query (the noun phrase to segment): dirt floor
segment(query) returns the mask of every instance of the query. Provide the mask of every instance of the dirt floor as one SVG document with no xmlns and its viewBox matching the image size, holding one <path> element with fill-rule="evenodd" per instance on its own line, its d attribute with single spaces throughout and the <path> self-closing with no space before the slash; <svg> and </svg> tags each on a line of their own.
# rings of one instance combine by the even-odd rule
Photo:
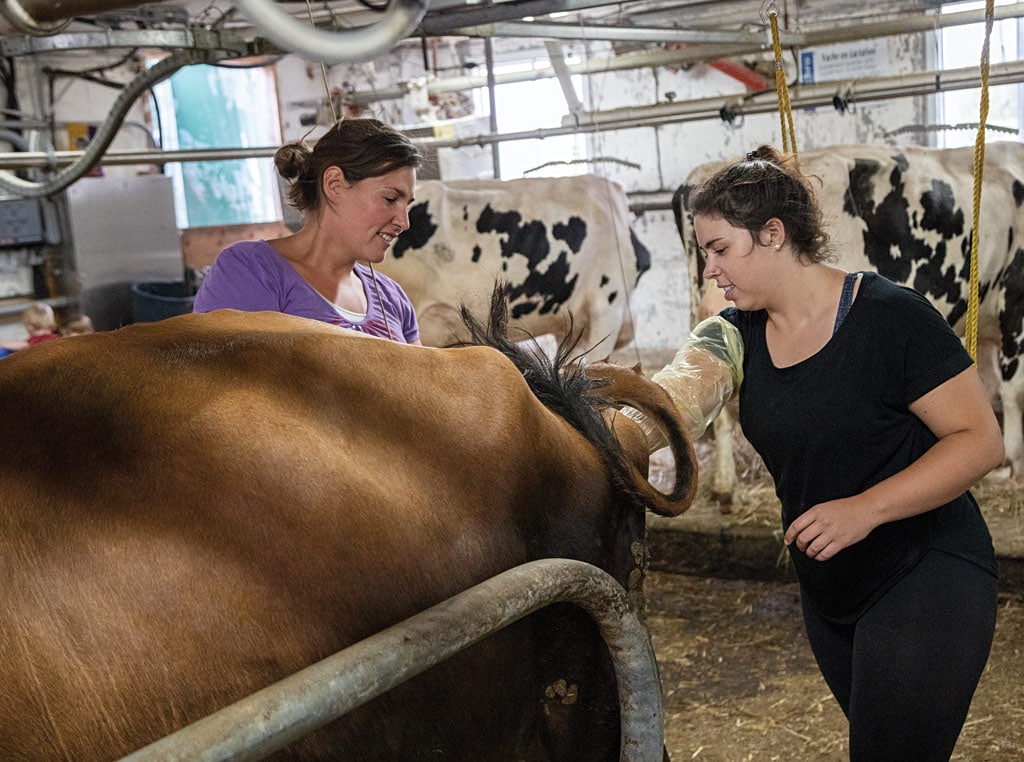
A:
<svg viewBox="0 0 1024 762">
<path fill-rule="evenodd" d="M 802 627 L 796 583 L 703 578 L 653 571 L 647 579 L 648 621 L 661 673 L 664 703 L 666 746 L 673 762 L 757 762 L 771 760 L 829 762 L 847 759 L 846 720 L 817 670 Z M 1017 762 L 1024 757 L 1024 599 L 1018 593 L 1002 593 L 994 646 L 953 759 L 974 762 Z M 1020 544 L 1024 535 L 1021 480 L 986 479 L 975 491 L 998 545 L 1001 539 Z M 744 482 L 734 515 L 721 517 L 721 521 L 777 525 L 779 510 L 762 465 L 741 443 L 738 456 Z M 718 512 L 710 502 L 707 486 L 702 484 L 693 510 Z M 698 458 L 705 460 L 710 456 L 707 446 L 698 443 Z M 709 473 L 704 462 L 700 472 Z"/>
</svg>

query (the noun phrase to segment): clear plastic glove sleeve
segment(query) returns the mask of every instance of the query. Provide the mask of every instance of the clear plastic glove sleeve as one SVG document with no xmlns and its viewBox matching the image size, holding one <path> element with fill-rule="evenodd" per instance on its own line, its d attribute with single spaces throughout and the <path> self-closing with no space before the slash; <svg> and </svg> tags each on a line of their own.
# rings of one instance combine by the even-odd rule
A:
<svg viewBox="0 0 1024 762">
<path fill-rule="evenodd" d="M 713 316 L 699 323 L 671 362 L 653 376 L 653 380 L 665 389 L 683 418 L 692 441 L 700 437 L 740 386 L 742 382 L 743 348 L 738 329 L 724 318 Z M 638 423 L 646 434 L 650 453 L 667 445 L 660 429 L 633 408 L 624 408 L 623 412 Z"/>
</svg>

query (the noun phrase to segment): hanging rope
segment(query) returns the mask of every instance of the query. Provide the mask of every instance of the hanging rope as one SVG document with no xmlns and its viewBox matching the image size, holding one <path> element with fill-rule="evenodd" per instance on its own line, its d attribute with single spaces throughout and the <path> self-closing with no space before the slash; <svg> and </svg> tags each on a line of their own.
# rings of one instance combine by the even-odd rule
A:
<svg viewBox="0 0 1024 762">
<path fill-rule="evenodd" d="M 979 297 L 979 254 L 980 218 L 983 172 L 985 153 L 985 128 L 989 107 L 989 96 L 988 89 L 990 40 L 994 16 L 994 0 L 986 0 L 985 19 L 985 32 L 981 58 L 981 88 L 979 125 L 975 143 L 974 164 L 973 210 L 970 261 L 970 275 L 968 305 L 965 329 L 965 345 L 972 358 L 977 361 L 977 344 Z"/>
<path fill-rule="evenodd" d="M 786 80 L 782 49 L 780 39 L 777 9 L 772 2 L 768 15 L 771 27 L 774 56 L 776 86 L 778 98 L 783 147 L 783 151 L 797 157 L 797 147 L 788 84 Z"/>
</svg>

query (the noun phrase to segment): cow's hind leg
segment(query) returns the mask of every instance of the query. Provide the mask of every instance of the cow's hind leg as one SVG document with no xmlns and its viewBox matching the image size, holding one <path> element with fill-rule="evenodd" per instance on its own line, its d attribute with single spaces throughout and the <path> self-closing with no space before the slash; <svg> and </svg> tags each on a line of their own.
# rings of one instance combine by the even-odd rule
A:
<svg viewBox="0 0 1024 762">
<path fill-rule="evenodd" d="M 733 500 L 737 486 L 737 479 L 734 446 L 735 417 L 727 404 L 713 422 L 713 428 L 715 440 L 715 471 L 712 492 L 713 498 L 718 502 L 720 513 L 725 514 L 732 513 Z"/>
<path fill-rule="evenodd" d="M 1002 419 L 1005 454 L 1005 462 L 1009 465 L 1011 474 L 1016 478 L 1024 477 L 1024 403 L 1024 366 L 1018 361 L 1016 372 L 1008 381 L 1003 381 L 1000 385 L 1000 396 L 1002 404 Z"/>
</svg>

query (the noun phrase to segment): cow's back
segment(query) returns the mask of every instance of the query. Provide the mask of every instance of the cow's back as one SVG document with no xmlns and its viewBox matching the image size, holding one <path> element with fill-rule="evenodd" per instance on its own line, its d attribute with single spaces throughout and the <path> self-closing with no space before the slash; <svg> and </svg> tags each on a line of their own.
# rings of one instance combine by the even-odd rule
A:
<svg viewBox="0 0 1024 762">
<path fill-rule="evenodd" d="M 816 194 L 837 266 L 848 271 L 874 270 L 895 282 L 911 286 L 928 298 L 962 337 L 966 332 L 969 295 L 971 236 L 975 189 L 973 147 L 942 149 L 908 146 L 837 145 L 799 152 L 799 166 Z M 995 373 L 999 378 L 988 385 L 998 389 L 1007 459 L 1014 474 L 1024 473 L 1024 424 L 1021 411 L 1024 396 L 1024 230 L 1024 143 L 1000 140 L 986 145 L 981 191 L 978 248 L 978 342 L 998 347 L 996 364 L 988 355 L 980 366 L 983 375 Z M 705 164 L 694 169 L 673 196 L 673 207 L 687 257 L 691 289 L 691 321 L 696 321 L 727 307 L 720 290 L 703 282 L 703 265 L 686 201 L 690 191 L 732 160 Z M 715 491 L 730 502 L 735 482 L 735 467 L 720 448 Z M 730 423 L 716 424 L 716 438 L 729 436 Z"/>
<path fill-rule="evenodd" d="M 626 194 L 618 184 L 594 175 L 508 180 L 423 181 L 416 186 L 416 201 L 410 209 L 410 229 L 401 235 L 388 258 L 377 268 L 397 280 L 409 295 L 417 311 L 424 344 L 443 347 L 466 336 L 458 311 L 464 303 L 478 316 L 485 315 L 495 281 L 508 281 L 514 339 L 547 334 L 565 337 L 571 312 L 577 330 L 584 330 L 583 348 L 602 342 L 599 353 L 604 357 L 633 338 L 628 298 L 639 275 Z"/>
<path fill-rule="evenodd" d="M 974 194 L 974 148 L 968 147 L 942 150 L 915 146 L 838 145 L 799 152 L 799 165 L 816 194 L 837 266 L 849 271 L 874 270 L 893 281 L 912 286 L 926 296 L 962 334 L 967 304 L 968 258 Z M 986 145 L 980 224 L 979 278 L 981 295 L 979 338 L 1000 343 L 1004 330 L 999 320 L 1006 303 L 1005 285 L 1008 263 L 1021 258 L 1017 251 L 1024 239 L 1024 143 L 1001 141 Z M 688 256 L 694 312 L 705 292 L 691 215 L 684 209 L 684 189 L 694 188 L 729 161 L 700 165 L 689 174 L 677 197 L 677 221 Z M 1021 299 L 1020 288 L 1009 296 L 1011 307 Z"/>
<path fill-rule="evenodd" d="M 0 395 L 5 431 L 0 443 L 0 562 L 5 612 L 0 628 L 0 759 L 110 759 L 124 754 L 520 562 L 552 553 L 600 563 L 601 554 L 577 527 L 605 525 L 622 517 L 599 515 L 608 505 L 608 474 L 592 446 L 535 401 L 512 366 L 488 349 L 434 350 L 361 337 L 285 316 L 222 314 L 212 320 L 191 316 L 52 343 L 7 359 L 0 368 Z M 535 658 L 537 630 L 524 623 L 496 637 L 503 647 L 484 649 L 466 681 L 468 654 L 356 712 L 334 730 L 342 736 L 296 747 L 304 758 L 394 759 L 401 749 L 445 749 L 452 758 L 499 758 L 538 734 L 539 713 L 522 712 L 537 676 L 509 670 Z M 605 668 L 588 632 L 566 671 Z M 395 724 L 393 714 L 411 706 L 422 711 Z M 569 634 L 588 625 L 573 620 Z"/>
</svg>

